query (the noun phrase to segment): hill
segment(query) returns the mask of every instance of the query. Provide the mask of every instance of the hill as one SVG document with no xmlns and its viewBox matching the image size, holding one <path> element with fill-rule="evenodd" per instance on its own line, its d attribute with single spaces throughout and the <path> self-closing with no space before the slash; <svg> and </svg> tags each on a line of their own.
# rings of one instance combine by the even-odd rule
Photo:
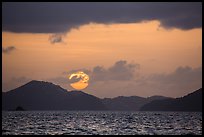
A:
<svg viewBox="0 0 204 137">
<path fill-rule="evenodd" d="M 156 100 L 153 101 L 144 105 L 140 110 L 145 111 L 198 111 L 202 112 L 202 88 L 201 88 L 183 97 L 178 98 L 174 99 Z"/>
<path fill-rule="evenodd" d="M 68 91 L 64 89 L 57 85 L 53 84 L 49 82 L 39 81 L 34 80 L 22 86 L 7 92 L 2 92 L 2 110 L 16 110 L 17 108 L 21 108 L 24 110 L 98 110 L 121 111 L 140 111 L 138 110 L 147 111 L 202 111 L 202 88 L 190 94 L 180 98 L 171 98 L 160 96 L 152 96 L 147 98 L 135 96 L 121 96 L 113 98 L 107 98 L 101 99 L 89 94 L 85 93 L 81 91 Z"/>
<path fill-rule="evenodd" d="M 146 98 L 142 97 L 134 96 L 124 97 L 126 96 L 118 96 L 120 97 L 112 98 L 105 98 L 102 100 L 103 102 L 106 106 L 108 110 L 126 111 L 139 111 L 142 106 L 154 100 L 159 100 L 166 99 L 169 97 L 158 96 L 154 96 Z"/>
<path fill-rule="evenodd" d="M 20 106 L 26 110 L 104 110 L 106 109 L 104 105 L 99 98 L 96 97 L 85 93 L 81 91 L 73 91 L 69 92 L 66 90 L 57 85 L 52 84 L 52 83 L 41 81 L 32 81 L 20 87 L 5 93 L 2 93 L 2 110 L 14 110 L 17 108 L 16 107 Z"/>
</svg>

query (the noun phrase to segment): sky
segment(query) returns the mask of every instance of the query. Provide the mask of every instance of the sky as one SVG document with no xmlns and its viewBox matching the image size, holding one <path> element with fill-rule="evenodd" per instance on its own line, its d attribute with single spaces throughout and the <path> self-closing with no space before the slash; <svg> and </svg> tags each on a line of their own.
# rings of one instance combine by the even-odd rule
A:
<svg viewBox="0 0 204 137">
<path fill-rule="evenodd" d="M 69 74 L 78 71 L 82 71 L 89 75 L 89 85 L 83 91 L 101 98 L 107 97 L 126 96 L 137 96 L 148 97 L 154 95 L 159 95 L 171 97 L 180 97 L 192 92 L 202 87 L 202 2 L 186 3 L 165 3 L 120 2 L 114 2 L 110 3 L 102 2 L 94 2 L 40 3 L 23 2 L 19 3 L 11 2 L 2 2 L 2 93 L 18 87 L 32 80 L 41 80 L 51 82 L 61 86 L 69 91 L 74 90 L 70 85 Z"/>
</svg>

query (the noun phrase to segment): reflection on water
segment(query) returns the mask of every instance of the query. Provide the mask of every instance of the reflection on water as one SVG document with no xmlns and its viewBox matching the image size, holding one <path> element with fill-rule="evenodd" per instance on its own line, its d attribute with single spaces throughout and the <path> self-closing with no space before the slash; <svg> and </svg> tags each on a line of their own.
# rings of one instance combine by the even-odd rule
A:
<svg viewBox="0 0 204 137">
<path fill-rule="evenodd" d="M 202 134 L 202 113 L 196 112 L 136 112 L 96 111 L 30 111 L 14 112 L 10 112 L 2 111 L 2 134 L 6 135 L 10 134 L 15 135 L 29 134 L 28 135 L 34 134 L 41 135 L 80 135 L 84 134 L 89 135 L 97 134 L 101 135 L 105 134 L 116 135 L 118 134 L 123 135 L 142 135 L 147 134 L 151 135 L 156 134 L 172 135 L 191 134 Z"/>
</svg>

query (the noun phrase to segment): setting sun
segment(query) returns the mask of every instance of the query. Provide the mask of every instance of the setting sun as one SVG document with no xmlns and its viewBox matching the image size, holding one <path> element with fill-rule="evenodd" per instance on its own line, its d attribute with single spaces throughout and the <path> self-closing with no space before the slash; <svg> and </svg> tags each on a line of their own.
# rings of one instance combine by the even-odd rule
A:
<svg viewBox="0 0 204 137">
<path fill-rule="evenodd" d="M 72 80 L 72 78 L 78 79 L 79 80 L 70 84 L 72 88 L 77 89 L 75 90 L 80 90 L 84 89 L 88 86 L 89 76 L 83 72 L 81 71 L 73 73 L 69 76 L 69 80 Z"/>
</svg>

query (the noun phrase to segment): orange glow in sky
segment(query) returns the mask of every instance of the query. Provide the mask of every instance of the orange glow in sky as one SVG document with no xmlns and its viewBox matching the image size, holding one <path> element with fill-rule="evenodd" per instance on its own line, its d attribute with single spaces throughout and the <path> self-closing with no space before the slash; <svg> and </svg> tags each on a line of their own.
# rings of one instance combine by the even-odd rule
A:
<svg viewBox="0 0 204 137">
<path fill-rule="evenodd" d="M 135 62 L 141 64 L 140 75 L 146 75 L 160 72 L 165 73 L 169 73 L 175 70 L 179 66 L 189 66 L 193 68 L 201 66 L 202 32 L 202 28 L 198 29 L 185 30 L 177 29 L 167 29 L 160 27 L 160 22 L 156 20 L 153 21 L 136 23 L 122 24 L 108 24 L 110 25 L 92 23 L 81 26 L 77 29 L 73 29 L 66 34 L 63 38 L 63 42 L 54 44 L 50 43 L 49 38 L 52 34 L 46 33 L 42 34 L 2 32 L 2 47 L 15 46 L 16 50 L 9 54 L 2 54 L 2 67 L 3 75 L 2 79 L 8 81 L 12 79 L 12 77 L 20 77 L 25 76 L 34 79 L 47 79 L 58 76 L 67 70 L 71 70 L 85 68 L 90 69 L 98 65 L 108 67 L 115 62 L 122 59 L 131 62 Z M 69 88 L 66 84 L 64 87 Z"/>
</svg>

